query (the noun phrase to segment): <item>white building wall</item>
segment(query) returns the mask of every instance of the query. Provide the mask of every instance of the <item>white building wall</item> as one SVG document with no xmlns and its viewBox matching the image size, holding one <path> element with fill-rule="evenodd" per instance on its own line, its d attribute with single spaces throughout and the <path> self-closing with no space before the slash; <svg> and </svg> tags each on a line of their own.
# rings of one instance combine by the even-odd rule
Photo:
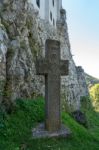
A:
<svg viewBox="0 0 99 150">
<path fill-rule="evenodd" d="M 40 0 L 40 7 L 39 14 L 42 19 L 45 19 L 45 1 L 47 0 Z"/>
<path fill-rule="evenodd" d="M 54 7 L 53 4 L 53 0 L 40 0 L 40 8 L 37 6 L 36 1 L 37 0 L 27 0 L 35 6 L 33 7 L 39 11 L 39 16 L 43 19 L 44 19 L 50 23 L 52 25 L 56 27 L 56 23 L 59 18 L 60 20 L 60 10 L 62 6 L 62 0 L 54 0 Z M 51 18 L 51 13 L 52 15 L 52 21 Z"/>
<path fill-rule="evenodd" d="M 61 19 L 60 18 L 60 11 L 62 8 L 62 0 L 57 0 L 57 20 Z"/>
<path fill-rule="evenodd" d="M 50 24 L 54 25 L 53 24 L 53 19 L 55 23 L 55 27 L 56 26 L 57 16 L 57 0 L 54 0 L 54 7 L 53 4 L 53 0 L 49 0 L 49 20 Z M 52 19 L 51 21 L 50 14 L 51 12 L 52 14 Z"/>
<path fill-rule="evenodd" d="M 44 9 L 45 13 L 45 20 L 49 22 L 49 0 L 45 0 L 45 11 Z"/>
</svg>

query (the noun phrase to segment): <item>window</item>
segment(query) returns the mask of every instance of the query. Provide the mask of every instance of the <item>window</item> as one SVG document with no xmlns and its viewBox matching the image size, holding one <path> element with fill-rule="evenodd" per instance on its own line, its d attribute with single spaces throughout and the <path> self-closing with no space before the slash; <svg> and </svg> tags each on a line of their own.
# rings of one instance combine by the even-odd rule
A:
<svg viewBox="0 0 99 150">
<path fill-rule="evenodd" d="M 54 7 L 54 0 L 52 0 L 52 3 Z"/>
<path fill-rule="evenodd" d="M 39 8 L 40 8 L 40 0 L 36 0 L 36 3 Z"/>
<path fill-rule="evenodd" d="M 53 26 L 55 26 L 55 20 L 53 18 Z"/>
<path fill-rule="evenodd" d="M 52 12 L 50 10 L 50 18 L 52 22 Z"/>
</svg>

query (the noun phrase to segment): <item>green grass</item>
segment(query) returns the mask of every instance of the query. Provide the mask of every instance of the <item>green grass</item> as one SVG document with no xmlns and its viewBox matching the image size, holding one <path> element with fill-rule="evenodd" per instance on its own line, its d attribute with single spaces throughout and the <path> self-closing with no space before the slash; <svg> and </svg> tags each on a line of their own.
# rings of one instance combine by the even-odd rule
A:
<svg viewBox="0 0 99 150">
<path fill-rule="evenodd" d="M 80 125 L 67 114 L 64 111 L 62 114 L 62 120 L 64 124 L 70 128 L 72 132 L 72 136 L 71 137 L 66 139 L 64 138 L 54 139 L 56 138 L 50 139 L 35 139 L 35 141 L 32 137 L 32 128 L 36 126 L 39 123 L 44 121 L 44 102 L 42 98 L 40 98 L 36 100 L 26 100 L 24 101 L 20 100 L 17 102 L 17 106 L 14 111 L 11 115 L 6 115 L 5 119 L 0 127 L 0 150 L 99 150 L 99 114 L 98 112 L 88 111 L 86 112 L 88 120 L 89 128 L 87 129 Z"/>
</svg>

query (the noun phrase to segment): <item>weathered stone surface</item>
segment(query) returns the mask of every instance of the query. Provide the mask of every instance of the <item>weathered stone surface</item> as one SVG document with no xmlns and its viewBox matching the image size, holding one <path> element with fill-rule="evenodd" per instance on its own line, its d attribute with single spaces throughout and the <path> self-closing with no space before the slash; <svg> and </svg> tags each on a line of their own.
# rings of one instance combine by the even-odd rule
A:
<svg viewBox="0 0 99 150">
<path fill-rule="evenodd" d="M 82 90 L 80 90 L 79 85 L 78 79 L 77 70 L 70 51 L 70 46 L 68 34 L 68 30 L 67 25 L 65 21 L 66 15 L 64 10 L 61 11 L 61 18 L 62 19 L 57 22 L 57 28 L 55 29 L 45 21 L 40 19 L 38 15 L 38 13 L 33 7 L 33 5 L 29 4 L 27 0 L 7 0 L 3 1 L 1 0 L 0 3 L 0 15 L 1 21 L 0 26 L 0 38 L 2 38 L 2 32 L 4 32 L 4 34 L 8 36 L 7 42 L 8 42 L 7 46 L 4 39 L 1 43 L 0 41 L 0 48 L 4 50 L 5 48 L 4 53 L 2 53 L 3 58 L 5 58 L 6 62 L 6 66 L 5 64 L 1 64 L 3 68 L 0 72 L 2 72 L 4 80 L 6 80 L 5 85 L 5 96 L 13 101 L 17 98 L 24 97 L 30 97 L 30 98 L 37 95 L 38 94 L 43 94 L 44 96 L 44 81 L 43 77 L 37 77 L 36 74 L 35 66 L 35 62 L 37 55 L 40 59 L 41 58 L 45 56 L 45 43 L 46 39 L 51 39 L 60 41 L 61 45 L 60 47 L 61 51 L 61 59 L 68 60 L 69 60 L 69 76 L 61 78 L 62 82 L 61 87 L 61 95 L 63 100 L 64 106 L 66 109 L 75 111 L 79 109 L 80 107 L 80 96 L 82 96 Z M 3 28 L 1 27 L 2 25 L 1 24 L 3 24 Z M 0 50 L 1 53 L 2 51 L 3 50 Z"/>
<path fill-rule="evenodd" d="M 61 74 L 64 75 L 68 75 L 68 61 L 62 60 L 60 60 L 60 43 L 59 41 L 51 40 L 47 40 L 46 43 L 46 48 L 45 53 L 46 51 L 45 58 L 41 60 L 38 60 L 37 71 L 37 73 L 41 75 L 45 75 L 45 91 L 46 107 L 46 111 L 45 126 L 48 131 L 53 131 L 60 130 L 61 126 L 61 120 L 60 103 L 60 78 Z"/>
<path fill-rule="evenodd" d="M 87 97 L 89 94 L 88 88 L 86 82 L 85 75 L 84 71 L 81 66 L 79 66 L 75 69 L 77 69 L 77 76 L 80 90 L 81 96 L 82 97 L 86 95 Z"/>
<path fill-rule="evenodd" d="M 1 23 L 1 19 L 0 22 L 0 102 L 1 104 L 3 94 L 4 86 L 6 79 L 6 59 L 7 47 L 8 37 L 6 31 L 4 27 Z"/>
<path fill-rule="evenodd" d="M 4 74 L 4 76 L 6 79 L 5 88 L 4 99 L 11 99 L 12 101 L 20 97 L 29 97 L 34 96 L 37 91 L 38 95 L 40 93 L 39 90 L 40 86 L 38 86 L 40 83 L 40 79 L 37 78 L 35 74 L 35 66 L 34 62 L 33 53 L 35 56 L 35 52 L 32 53 L 31 49 L 30 49 L 29 32 L 27 21 L 28 12 L 26 6 L 27 3 L 24 1 L 12 1 L 8 0 L 10 1 L 6 1 L 6 6 L 4 3 L 3 7 L 5 8 L 4 13 L 2 10 L 1 16 L 1 20 L 5 26 L 5 27 L 7 30 L 7 31 L 9 38 L 6 55 L 6 78 Z M 33 43 L 35 44 L 36 43 L 32 41 L 32 43 Z M 11 8 L 15 7 L 14 8 L 14 9 Z M 16 10 L 15 8 L 16 6 Z"/>
<path fill-rule="evenodd" d="M 61 138 L 59 137 L 65 138 L 69 137 L 71 135 L 71 131 L 66 127 L 63 125 L 61 126 L 60 130 L 52 132 L 48 132 L 50 131 L 45 130 L 45 125 L 44 124 L 40 124 L 37 128 L 33 129 L 32 134 L 33 132 L 33 138 L 37 139 L 38 138 Z"/>
</svg>

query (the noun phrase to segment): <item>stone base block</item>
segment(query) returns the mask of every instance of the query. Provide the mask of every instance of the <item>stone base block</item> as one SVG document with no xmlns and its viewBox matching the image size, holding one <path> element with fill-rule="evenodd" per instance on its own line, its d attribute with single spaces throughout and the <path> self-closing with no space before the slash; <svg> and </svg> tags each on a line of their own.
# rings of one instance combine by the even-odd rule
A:
<svg viewBox="0 0 99 150">
<path fill-rule="evenodd" d="M 69 129 L 63 125 L 62 125 L 60 130 L 59 131 L 51 132 L 45 130 L 45 128 L 44 124 L 40 124 L 39 126 L 38 124 L 38 127 L 33 129 L 32 134 L 33 132 L 33 138 L 51 138 L 55 137 L 56 138 L 61 137 L 65 138 L 70 136 L 71 134 L 71 133 L 70 129 Z"/>
</svg>

